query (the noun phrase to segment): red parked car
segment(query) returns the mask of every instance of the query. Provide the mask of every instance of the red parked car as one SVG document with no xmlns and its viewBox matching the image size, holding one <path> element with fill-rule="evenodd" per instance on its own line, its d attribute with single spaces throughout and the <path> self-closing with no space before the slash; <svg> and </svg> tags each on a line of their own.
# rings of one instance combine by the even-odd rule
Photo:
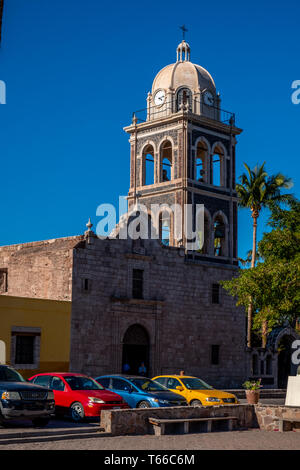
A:
<svg viewBox="0 0 300 470">
<path fill-rule="evenodd" d="M 93 379 L 82 374 L 74 373 L 45 373 L 32 376 L 29 381 L 48 388 L 54 392 L 55 406 L 55 410 L 56 414 L 64 414 L 68 413 L 74 421 L 80 421 L 86 417 L 99 417 L 101 410 L 121 408 L 129 408 L 128 404 L 117 394 L 107 390 Z"/>
</svg>

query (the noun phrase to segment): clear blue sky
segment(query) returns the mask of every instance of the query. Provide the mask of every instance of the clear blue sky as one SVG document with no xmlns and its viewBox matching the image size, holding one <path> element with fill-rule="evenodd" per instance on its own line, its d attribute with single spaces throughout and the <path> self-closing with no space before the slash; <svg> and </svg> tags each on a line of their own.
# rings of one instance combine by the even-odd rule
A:
<svg viewBox="0 0 300 470">
<path fill-rule="evenodd" d="M 299 145 L 300 107 L 291 103 L 291 83 L 300 78 L 300 44 L 299 37 L 300 5 L 298 0 L 279 2 L 256 0 L 246 2 L 217 0 L 213 2 L 152 1 L 104 2 L 97 0 L 5 0 L 2 45 L 0 51 L 0 78 L 7 84 L 7 105 L 0 105 L 1 206 L 0 245 L 73 235 L 83 233 L 89 215 L 96 224 L 96 207 L 103 202 L 117 204 L 118 196 L 127 194 L 129 183 L 129 150 L 128 135 L 121 129 L 130 123 L 132 111 L 146 107 L 146 97 L 156 73 L 167 64 L 174 62 L 176 48 L 181 39 L 180 24 L 188 26 L 187 40 L 191 46 L 191 60 L 203 66 L 212 74 L 222 98 L 222 107 L 236 113 L 238 126 L 244 129 L 237 146 L 237 175 L 241 173 L 243 160 L 251 166 L 266 160 L 269 173 L 281 171 L 294 179 L 294 193 L 299 196 L 300 149 Z M 252 231 L 250 213 L 239 212 L 239 253 L 242 257 L 251 246 Z M 260 220 L 260 235 L 262 230 L 265 217 Z"/>
</svg>

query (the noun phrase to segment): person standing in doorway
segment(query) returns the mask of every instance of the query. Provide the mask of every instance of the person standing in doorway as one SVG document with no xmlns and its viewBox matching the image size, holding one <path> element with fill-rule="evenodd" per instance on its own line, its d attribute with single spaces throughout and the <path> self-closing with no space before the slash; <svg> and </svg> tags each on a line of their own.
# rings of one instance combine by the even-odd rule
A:
<svg viewBox="0 0 300 470">
<path fill-rule="evenodd" d="M 147 369 L 146 368 L 144 362 L 142 362 L 138 370 L 139 375 L 144 376 L 146 376 Z"/>
</svg>

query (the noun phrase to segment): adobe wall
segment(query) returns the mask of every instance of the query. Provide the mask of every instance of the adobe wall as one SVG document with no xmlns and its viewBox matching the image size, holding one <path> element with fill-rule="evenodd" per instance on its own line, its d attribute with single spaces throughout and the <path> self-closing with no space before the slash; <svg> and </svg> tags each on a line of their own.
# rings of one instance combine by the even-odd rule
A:
<svg viewBox="0 0 300 470">
<path fill-rule="evenodd" d="M 2 271 L 2 276 L 8 276 L 5 283 L 2 279 L 1 288 L 1 294 L 19 297 L 25 297 L 58 300 L 71 300 L 72 284 L 73 250 L 74 246 L 83 239 L 83 236 L 70 237 L 15 245 L 0 247 L 0 271 Z"/>
</svg>

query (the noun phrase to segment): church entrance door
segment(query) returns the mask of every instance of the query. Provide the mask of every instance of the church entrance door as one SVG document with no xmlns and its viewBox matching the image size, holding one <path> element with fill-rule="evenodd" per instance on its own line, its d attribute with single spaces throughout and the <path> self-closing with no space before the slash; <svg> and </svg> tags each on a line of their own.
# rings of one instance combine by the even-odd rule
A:
<svg viewBox="0 0 300 470">
<path fill-rule="evenodd" d="M 129 327 L 126 332 L 123 339 L 122 364 L 122 372 L 130 374 L 138 375 L 138 370 L 141 364 L 144 363 L 146 368 L 146 375 L 149 376 L 149 352 L 150 348 L 149 343 L 149 337 L 147 332 L 143 326 L 136 324 Z M 126 370 L 128 365 L 130 370 Z"/>
</svg>

